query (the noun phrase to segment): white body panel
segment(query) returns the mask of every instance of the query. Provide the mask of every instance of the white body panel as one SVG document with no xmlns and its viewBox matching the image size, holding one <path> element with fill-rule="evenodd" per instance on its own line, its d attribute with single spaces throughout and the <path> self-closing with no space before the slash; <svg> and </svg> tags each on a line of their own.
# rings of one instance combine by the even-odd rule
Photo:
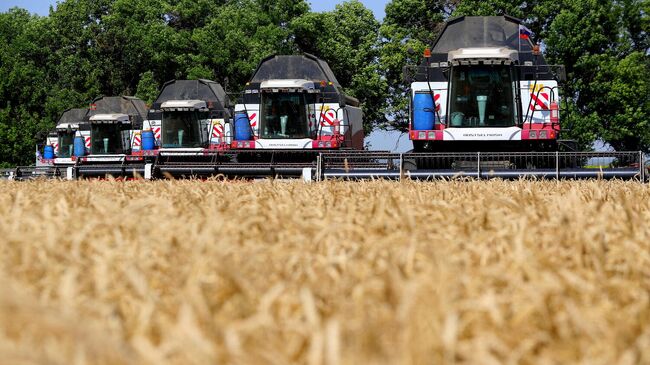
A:
<svg viewBox="0 0 650 365">
<path fill-rule="evenodd" d="M 86 162 L 92 163 L 93 162 L 123 162 L 125 158 L 126 155 L 122 154 L 116 155 L 106 155 L 99 154 L 95 155 L 90 155 L 86 157 Z"/>
<path fill-rule="evenodd" d="M 73 165 L 76 163 L 71 159 L 73 158 L 55 158 L 54 161 L 54 165 L 60 166 L 63 165 Z"/>
<path fill-rule="evenodd" d="M 114 122 L 129 123 L 129 116 L 125 114 L 98 114 L 91 116 L 89 120 L 92 122 L 94 121 L 99 122 Z"/>
<path fill-rule="evenodd" d="M 91 139 L 90 130 L 87 130 L 83 131 L 78 131 L 77 133 L 84 137 L 85 145 L 86 148 L 89 149 L 91 148 Z"/>
<path fill-rule="evenodd" d="M 55 155 L 58 154 L 59 150 L 58 136 L 54 137 L 50 137 L 48 136 L 47 138 L 46 145 L 54 146 L 53 147 Z"/>
<path fill-rule="evenodd" d="M 131 130 L 130 132 L 130 136 L 131 148 L 133 152 L 136 152 L 141 150 L 142 142 L 141 130 Z"/>
<path fill-rule="evenodd" d="M 293 89 L 314 90 L 315 86 L 313 82 L 303 79 L 274 79 L 272 80 L 263 81 L 260 85 L 260 89 Z"/>
<path fill-rule="evenodd" d="M 146 131 L 146 129 L 150 129 L 154 134 L 155 144 L 155 146 L 161 146 L 161 139 L 162 131 L 161 127 L 162 123 L 162 120 L 145 120 L 143 124 L 143 127 Z"/>
<path fill-rule="evenodd" d="M 308 110 L 310 131 L 318 132 L 320 127 L 321 135 L 333 135 L 337 129 L 341 134 L 345 133 L 348 126 L 346 118 L 349 116 L 350 112 L 346 113 L 346 109 L 340 107 L 338 104 L 331 103 L 329 104 L 310 104 Z"/>
<path fill-rule="evenodd" d="M 447 109 L 448 107 L 447 102 L 449 90 L 449 82 L 433 82 L 429 83 L 425 82 L 415 82 L 411 84 L 411 102 L 413 101 L 416 93 L 430 93 L 430 90 L 434 92 L 435 104 L 438 111 L 436 117 L 436 124 L 440 118 L 443 124 L 447 121 Z M 411 114 L 411 121 L 413 117 Z"/>
<path fill-rule="evenodd" d="M 79 128 L 79 123 L 60 123 L 62 124 L 58 124 L 56 127 L 57 130 L 68 130 L 66 129 L 78 130 Z"/>
<path fill-rule="evenodd" d="M 196 156 L 203 155 L 205 148 L 162 148 L 158 151 L 160 151 L 160 156 L 167 156 L 171 155 L 176 156 Z"/>
<path fill-rule="evenodd" d="M 304 139 L 259 139 L 255 141 L 255 149 L 265 149 L 311 149 L 313 140 L 308 138 Z"/>
<path fill-rule="evenodd" d="M 528 80 L 530 81 L 520 81 L 521 99 L 522 119 L 526 117 L 527 112 L 528 113 L 528 117 L 525 122 L 528 123 L 551 123 L 549 110 L 551 101 L 559 101 L 559 91 L 557 82 L 554 80 L 538 80 L 537 82 Z M 532 97 L 536 97 L 538 99 L 532 103 L 530 103 Z M 555 95 L 551 95 L 551 92 L 550 87 Z"/>
<path fill-rule="evenodd" d="M 448 52 L 448 60 L 451 61 L 463 60 L 482 59 L 502 59 L 509 60 L 513 62 L 518 60 L 518 53 L 516 50 L 504 47 L 482 47 L 478 48 L 462 48 Z"/>
<path fill-rule="evenodd" d="M 164 109 L 176 110 L 179 109 L 190 109 L 194 110 L 207 109 L 207 105 L 205 101 L 197 100 L 170 100 L 162 103 L 161 108 Z"/>
<path fill-rule="evenodd" d="M 443 140 L 448 141 L 514 141 L 521 140 L 521 128 L 517 127 L 513 127 L 499 128 L 491 127 L 489 128 L 447 128 L 443 130 Z"/>
<path fill-rule="evenodd" d="M 230 123 L 226 123 L 225 119 L 208 119 L 210 135 L 209 138 L 211 144 L 230 143 L 231 141 L 232 132 L 230 130 Z"/>
</svg>

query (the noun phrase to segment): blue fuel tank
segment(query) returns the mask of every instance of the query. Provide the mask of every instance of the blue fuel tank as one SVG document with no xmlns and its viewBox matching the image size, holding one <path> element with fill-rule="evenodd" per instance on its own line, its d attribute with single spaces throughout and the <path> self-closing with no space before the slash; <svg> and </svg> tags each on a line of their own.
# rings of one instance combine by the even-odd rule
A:
<svg viewBox="0 0 650 365">
<path fill-rule="evenodd" d="M 414 97 L 413 106 L 413 130 L 433 130 L 435 123 L 435 105 L 432 94 L 427 93 L 416 93 Z"/>
</svg>

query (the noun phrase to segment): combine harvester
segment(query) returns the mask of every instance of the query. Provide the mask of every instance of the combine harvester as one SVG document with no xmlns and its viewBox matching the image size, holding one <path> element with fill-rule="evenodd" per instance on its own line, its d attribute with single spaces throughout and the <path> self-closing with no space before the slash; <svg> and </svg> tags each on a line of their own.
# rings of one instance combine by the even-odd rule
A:
<svg viewBox="0 0 650 365">
<path fill-rule="evenodd" d="M 36 160 L 36 169 L 45 167 L 48 172 L 46 175 L 52 175 L 52 176 L 72 178 L 75 164 L 74 156 L 75 148 L 74 143 L 76 134 L 83 138 L 81 139 L 86 147 L 90 147 L 90 135 L 89 131 L 80 131 L 80 126 L 86 122 L 87 114 L 87 109 L 75 108 L 64 111 L 58 121 L 55 129 L 49 132 L 41 153 L 37 153 Z"/>
<path fill-rule="evenodd" d="M 143 176 L 145 172 L 145 158 L 139 152 L 141 146 L 140 133 L 147 111 L 145 103 L 138 98 L 127 96 L 117 96 L 115 97 L 101 97 L 94 100 L 89 109 L 87 115 L 88 122 L 80 125 L 80 131 L 75 138 L 74 145 L 75 176 L 80 178 L 129 177 Z M 89 133 L 90 141 L 90 147 L 84 142 L 84 133 Z M 85 148 L 81 148 L 82 142 Z"/>
<path fill-rule="evenodd" d="M 229 98 L 220 83 L 208 80 L 173 80 L 165 84 L 148 115 L 148 120 L 144 123 L 146 129 L 150 129 L 155 139 L 155 146 L 143 146 L 142 155 L 147 156 L 156 156 L 155 176 L 185 177 L 190 176 L 208 176 L 217 174 L 219 162 L 229 162 L 232 158 L 223 152 L 229 151 L 232 131 Z M 143 135 L 149 131 L 145 130 Z"/>
<path fill-rule="evenodd" d="M 405 78 L 410 82 L 409 138 L 413 141 L 414 153 L 404 154 L 375 153 L 375 161 L 385 163 L 385 169 L 377 170 L 365 162 L 357 163 L 357 157 L 325 155 L 319 169 L 325 177 L 364 178 L 378 177 L 391 178 L 411 177 L 421 179 L 462 176 L 482 178 L 496 177 L 507 178 L 533 177 L 544 178 L 643 178 L 643 155 L 638 152 L 601 153 L 573 152 L 575 143 L 561 140 L 560 107 L 560 91 L 558 83 L 566 80 L 564 67 L 548 65 L 540 51 L 540 47 L 530 42 L 531 32 L 517 19 L 507 16 L 491 17 L 461 17 L 449 20 L 431 49 L 427 48 L 424 53 L 424 62 L 418 66 L 405 68 Z M 586 168 L 585 165 L 599 165 L 605 168 Z"/>
<path fill-rule="evenodd" d="M 310 176 L 314 173 L 318 156 L 322 153 L 340 151 L 346 154 L 363 149 L 364 134 L 362 122 L 363 116 L 358 100 L 345 94 L 327 62 L 309 54 L 299 55 L 276 55 L 268 57 L 261 61 L 251 80 L 246 84 L 243 94 L 235 108 L 234 139 L 230 145 L 237 164 L 232 166 L 234 172 L 239 175 L 270 176 L 300 176 L 306 174 Z"/>
<path fill-rule="evenodd" d="M 35 165 L 6 170 L 9 174 L 9 178 L 22 180 L 46 177 L 64 177 L 68 179 L 74 178 L 74 143 L 75 135 L 80 134 L 79 126 L 85 122 L 87 111 L 86 109 L 68 109 L 62 113 L 57 123 L 56 127 L 45 135 L 41 134 L 35 138 L 38 140 L 43 140 L 43 143 L 37 144 Z M 83 139 L 84 143 L 90 143 L 89 132 L 83 132 Z"/>
</svg>

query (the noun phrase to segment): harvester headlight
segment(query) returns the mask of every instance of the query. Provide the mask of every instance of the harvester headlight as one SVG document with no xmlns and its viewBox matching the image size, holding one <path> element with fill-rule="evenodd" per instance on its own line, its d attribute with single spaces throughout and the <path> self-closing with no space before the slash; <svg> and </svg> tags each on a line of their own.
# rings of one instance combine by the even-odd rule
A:
<svg viewBox="0 0 650 365">
<path fill-rule="evenodd" d="M 418 139 L 422 140 L 426 139 L 426 132 L 422 131 L 418 133 Z"/>
<path fill-rule="evenodd" d="M 428 139 L 430 140 L 434 140 L 435 138 L 435 133 L 434 131 L 430 131 L 429 133 L 428 131 Z"/>
<path fill-rule="evenodd" d="M 321 141 L 319 141 L 318 146 L 319 148 L 323 148 L 324 147 L 324 143 Z"/>
<path fill-rule="evenodd" d="M 535 131 L 530 131 L 529 134 L 529 138 L 532 139 L 537 139 L 537 132 Z"/>
<path fill-rule="evenodd" d="M 330 142 L 326 142 L 325 145 L 326 148 L 330 148 L 332 147 L 332 143 Z"/>
<path fill-rule="evenodd" d="M 540 131 L 539 134 L 539 138 L 542 139 L 547 139 L 548 137 L 547 131 Z"/>
</svg>

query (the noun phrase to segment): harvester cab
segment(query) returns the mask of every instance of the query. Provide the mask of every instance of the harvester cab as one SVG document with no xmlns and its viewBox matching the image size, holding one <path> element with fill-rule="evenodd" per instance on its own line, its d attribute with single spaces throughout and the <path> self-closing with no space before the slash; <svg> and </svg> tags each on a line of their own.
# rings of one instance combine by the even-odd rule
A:
<svg viewBox="0 0 650 365">
<path fill-rule="evenodd" d="M 362 113 L 358 100 L 345 94 L 329 66 L 326 62 L 310 54 L 292 56 L 282 55 L 271 56 L 261 61 L 252 79 L 246 86 L 239 103 L 235 106 L 234 137 L 231 148 L 241 150 L 328 150 L 345 148 L 350 149 L 363 149 Z"/>
<path fill-rule="evenodd" d="M 131 153 L 131 148 L 130 137 L 132 129 L 132 123 L 128 115 L 124 114 L 97 114 L 89 117 L 91 141 L 90 156 L 98 156 L 102 157 L 113 156 L 125 156 Z"/>
<path fill-rule="evenodd" d="M 506 16 L 491 17 L 461 17 L 449 20 L 431 49 L 425 50 L 424 62 L 413 69 L 415 79 L 411 86 L 409 136 L 416 152 L 436 151 L 443 152 L 512 151 L 556 151 L 560 132 L 559 117 L 559 91 L 558 84 L 563 67 L 548 65 L 541 54 L 538 46 L 530 41 L 531 32 L 517 19 Z"/>
<path fill-rule="evenodd" d="M 78 130 L 78 124 L 76 127 L 68 126 L 57 126 L 56 133 L 56 137 L 57 143 L 55 153 L 58 159 L 70 159 L 74 154 L 74 140 L 76 133 Z"/>
<path fill-rule="evenodd" d="M 99 97 L 92 102 L 88 111 L 88 118 L 90 122 L 87 126 L 81 125 L 82 129 L 90 129 L 90 138 L 87 148 L 90 158 L 99 155 L 110 156 L 129 155 L 133 151 L 139 151 L 141 147 L 141 140 L 138 135 L 142 127 L 147 111 L 145 103 L 136 97 L 126 96 L 117 96 L 113 97 Z"/>
<path fill-rule="evenodd" d="M 152 107 L 144 124 L 145 130 L 143 134 L 150 130 L 154 137 L 155 142 L 154 146 L 143 146 L 144 153 L 155 154 L 162 152 L 178 153 L 189 152 L 201 153 L 207 149 L 214 150 L 223 150 L 229 148 L 231 134 L 229 104 L 227 94 L 219 83 L 208 80 L 174 80 L 166 83 Z"/>
<path fill-rule="evenodd" d="M 185 100 L 181 101 L 169 101 L 162 103 L 161 108 L 163 110 L 161 134 L 161 146 L 163 149 L 168 148 L 179 148 L 188 149 L 197 148 L 201 149 L 206 147 L 208 143 L 208 130 L 206 122 L 207 105 L 204 101 L 196 100 Z"/>
</svg>

